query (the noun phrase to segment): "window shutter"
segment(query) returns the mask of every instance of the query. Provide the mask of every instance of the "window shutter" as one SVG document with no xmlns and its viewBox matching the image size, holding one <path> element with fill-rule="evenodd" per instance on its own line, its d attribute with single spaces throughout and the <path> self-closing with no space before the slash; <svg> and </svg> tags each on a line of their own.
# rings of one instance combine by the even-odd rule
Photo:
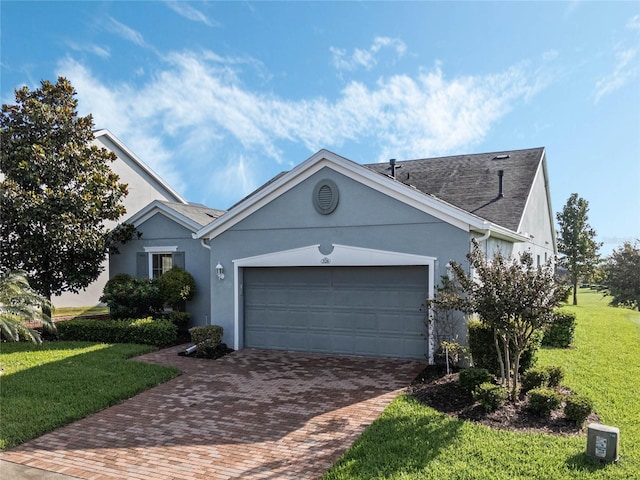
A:
<svg viewBox="0 0 640 480">
<path fill-rule="evenodd" d="M 137 264 L 137 278 L 149 279 L 148 262 L 148 254 L 144 252 L 138 252 L 136 260 Z"/>
<path fill-rule="evenodd" d="M 184 270 L 185 268 L 185 253 L 183 252 L 174 252 L 172 256 L 172 266 L 174 267 L 178 267 Z"/>
</svg>

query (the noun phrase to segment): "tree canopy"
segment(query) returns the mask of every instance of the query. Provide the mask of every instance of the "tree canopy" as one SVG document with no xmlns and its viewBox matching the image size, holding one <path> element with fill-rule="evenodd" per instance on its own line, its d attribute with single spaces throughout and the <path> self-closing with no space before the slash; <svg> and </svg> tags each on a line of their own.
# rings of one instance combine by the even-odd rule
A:
<svg viewBox="0 0 640 480">
<path fill-rule="evenodd" d="M 567 269 L 573 289 L 573 305 L 577 305 L 577 285 L 581 278 L 589 275 L 593 272 L 599 261 L 598 250 L 602 244 L 595 241 L 596 231 L 588 224 L 588 202 L 574 193 L 569 198 L 562 211 L 557 213 L 556 217 L 559 225 L 558 238 L 558 250 L 565 256 L 560 258 L 559 264 Z"/>
<path fill-rule="evenodd" d="M 59 77 L 56 84 L 42 80 L 40 88 L 31 91 L 26 86 L 15 91 L 16 105 L 2 105 L 1 127 L 0 168 L 2 175 L 0 186 L 0 206 L 2 213 L 0 228 L 0 270 L 24 270 L 32 287 L 46 298 L 66 291 L 78 292 L 96 279 L 102 270 L 102 264 L 113 236 L 105 227 L 105 221 L 116 221 L 126 212 L 122 202 L 127 193 L 127 187 L 110 168 L 109 163 L 115 160 L 115 154 L 93 144 L 93 121 L 91 115 L 80 117 L 77 111 L 76 91 L 66 78 Z"/>
<path fill-rule="evenodd" d="M 512 398 L 516 396 L 519 383 L 518 374 L 522 352 L 526 349 L 536 332 L 553 321 L 552 313 L 564 298 L 566 292 L 555 283 L 551 258 L 545 265 L 535 266 L 531 252 L 525 251 L 516 258 L 506 257 L 499 251 L 490 259 L 486 258 L 474 240 L 473 250 L 466 256 L 475 274 L 469 275 L 459 263 L 451 261 L 451 269 L 463 295 L 459 297 L 458 303 L 450 303 L 454 308 L 469 313 L 476 313 L 484 324 L 493 328 L 496 351 L 501 367 L 502 380 L 510 390 Z M 510 350 L 515 353 L 511 359 Z"/>
<path fill-rule="evenodd" d="M 613 297 L 612 302 L 613 305 L 619 305 L 628 306 L 636 309 L 640 309 L 640 240 L 637 240 L 632 246 L 631 242 L 625 242 L 622 247 L 616 250 L 608 257 L 604 266 L 605 276 L 605 281 L 607 285 L 609 294 Z"/>
</svg>

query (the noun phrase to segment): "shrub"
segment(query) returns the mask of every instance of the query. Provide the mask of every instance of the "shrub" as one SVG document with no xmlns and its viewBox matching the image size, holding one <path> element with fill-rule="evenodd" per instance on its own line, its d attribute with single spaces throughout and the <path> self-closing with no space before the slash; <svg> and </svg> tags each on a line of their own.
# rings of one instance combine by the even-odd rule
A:
<svg viewBox="0 0 640 480">
<path fill-rule="evenodd" d="M 468 347 L 475 367 L 484 368 L 488 370 L 495 375 L 500 375 L 500 366 L 494 340 L 494 337 L 492 328 L 484 325 L 479 320 L 471 320 L 468 324 Z M 534 333 L 528 346 L 522 353 L 520 359 L 519 374 L 534 366 L 537 360 L 537 352 L 540 347 L 543 333 L 539 331 Z"/>
<path fill-rule="evenodd" d="M 493 380 L 492 374 L 487 370 L 483 368 L 474 368 L 476 367 L 462 370 L 459 376 L 459 382 L 462 388 L 471 394 L 481 384 Z"/>
<path fill-rule="evenodd" d="M 549 386 L 549 371 L 545 368 L 535 368 L 527 370 L 522 376 L 521 381 L 521 388 L 523 392 L 527 392 L 531 390 L 536 388 L 545 387 Z"/>
<path fill-rule="evenodd" d="M 557 348 L 567 348 L 573 342 L 576 318 L 575 314 L 562 312 L 554 312 L 553 317 L 553 321 L 546 330 L 543 337 L 542 342 L 543 345 Z"/>
<path fill-rule="evenodd" d="M 104 288 L 100 301 L 108 305 L 111 317 L 115 319 L 136 318 L 142 318 L 156 314 L 162 310 L 163 302 L 160 291 L 156 281 L 147 279 L 139 279 L 126 274 L 119 274 L 107 282 Z"/>
<path fill-rule="evenodd" d="M 564 368 L 560 366 L 547 366 L 545 368 L 548 374 L 548 387 L 555 387 L 559 386 L 564 378 L 565 372 Z"/>
<path fill-rule="evenodd" d="M 542 387 L 530 390 L 527 395 L 528 397 L 530 410 L 542 417 L 549 417 L 551 412 L 552 411 L 560 407 L 562 400 L 562 395 L 554 390 L 549 388 Z"/>
<path fill-rule="evenodd" d="M 61 340 L 86 341 L 105 343 L 133 343 L 163 346 L 175 342 L 177 335 L 177 328 L 170 320 L 154 320 L 150 317 L 138 319 L 104 320 L 84 319 L 71 320 L 58 323 L 58 336 Z"/>
<path fill-rule="evenodd" d="M 574 394 L 567 397 L 564 409 L 564 415 L 566 419 L 575 423 L 576 425 L 581 426 L 593 411 L 594 405 L 591 399 L 586 396 L 577 394 Z"/>
<path fill-rule="evenodd" d="M 192 275 L 188 272 L 178 267 L 173 268 L 161 275 L 158 281 L 160 292 L 164 302 L 176 310 L 184 310 L 184 306 L 185 302 L 191 300 L 194 296 L 196 292 L 196 284 Z"/>
<path fill-rule="evenodd" d="M 192 342 L 197 345 L 197 349 L 196 356 L 207 358 L 218 358 L 228 353 L 229 353 L 226 345 L 221 344 L 221 340 L 223 332 L 222 326 L 212 325 L 210 326 L 202 326 L 194 327 L 189 330 Z"/>
<path fill-rule="evenodd" d="M 223 333 L 223 329 L 221 326 L 213 325 L 206 326 L 200 326 L 194 327 L 189 330 L 191 337 L 192 343 L 199 344 L 205 341 L 209 341 L 215 345 L 220 344 L 222 337 Z"/>
<path fill-rule="evenodd" d="M 191 318 L 191 314 L 187 312 L 173 311 L 168 312 L 164 312 L 161 317 L 170 321 L 177 327 L 179 331 L 185 331 Z"/>
<path fill-rule="evenodd" d="M 503 386 L 494 384 L 490 382 L 484 382 L 476 387 L 473 392 L 473 396 L 474 400 L 479 401 L 483 408 L 488 412 L 494 411 L 495 410 L 503 405 L 508 397 L 508 392 Z"/>
</svg>

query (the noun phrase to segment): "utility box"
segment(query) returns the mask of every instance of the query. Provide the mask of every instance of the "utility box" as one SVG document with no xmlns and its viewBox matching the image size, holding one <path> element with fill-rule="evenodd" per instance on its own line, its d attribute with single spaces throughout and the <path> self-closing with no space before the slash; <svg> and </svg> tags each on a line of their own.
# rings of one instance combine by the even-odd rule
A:
<svg viewBox="0 0 640 480">
<path fill-rule="evenodd" d="M 617 462 L 619 457 L 619 428 L 608 426 L 595 423 L 588 424 L 587 439 L 587 446 L 586 455 L 599 460 L 609 462 Z"/>
</svg>

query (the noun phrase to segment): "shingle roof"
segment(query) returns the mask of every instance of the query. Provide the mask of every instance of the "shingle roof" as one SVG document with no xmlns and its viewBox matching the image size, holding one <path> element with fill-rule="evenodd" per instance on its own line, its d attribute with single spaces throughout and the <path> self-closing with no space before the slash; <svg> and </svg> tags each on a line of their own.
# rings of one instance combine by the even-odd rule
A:
<svg viewBox="0 0 640 480">
<path fill-rule="evenodd" d="M 491 222 L 516 231 L 520 222 L 539 165 L 543 157 L 544 147 L 521 150 L 431 158 L 396 162 L 396 180 L 414 187 L 420 191 L 434 196 Z M 389 164 L 377 163 L 363 166 L 385 175 L 390 175 Z M 503 198 L 498 198 L 499 170 L 503 171 Z"/>
<path fill-rule="evenodd" d="M 213 209 L 207 207 L 203 205 L 191 203 L 187 204 L 176 203 L 174 202 L 162 201 L 160 202 L 177 212 L 194 221 L 200 225 L 204 226 L 223 215 L 225 211 Z"/>
</svg>

